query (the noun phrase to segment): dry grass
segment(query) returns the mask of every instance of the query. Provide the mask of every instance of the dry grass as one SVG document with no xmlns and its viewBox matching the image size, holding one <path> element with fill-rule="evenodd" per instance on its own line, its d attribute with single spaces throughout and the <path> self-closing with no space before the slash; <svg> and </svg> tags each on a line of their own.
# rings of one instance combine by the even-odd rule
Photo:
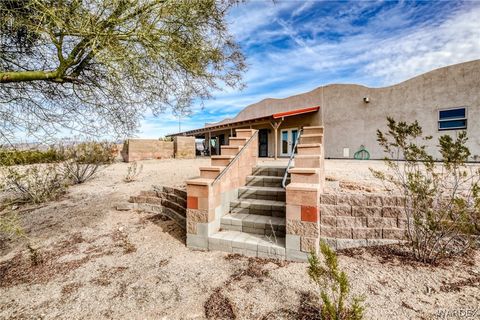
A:
<svg viewBox="0 0 480 320">
<path fill-rule="evenodd" d="M 226 296 L 221 293 L 221 288 L 216 288 L 210 296 L 206 302 L 204 306 L 205 312 L 205 316 L 209 319 L 213 319 L 218 320 L 223 319 L 227 320 L 228 319 L 236 319 L 237 317 L 235 312 L 232 303 Z"/>
</svg>

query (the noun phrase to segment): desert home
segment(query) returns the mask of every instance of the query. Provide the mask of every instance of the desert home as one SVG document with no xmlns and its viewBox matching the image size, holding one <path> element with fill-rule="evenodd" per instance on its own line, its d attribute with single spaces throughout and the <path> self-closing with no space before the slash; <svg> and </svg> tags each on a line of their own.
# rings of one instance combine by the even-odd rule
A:
<svg viewBox="0 0 480 320">
<path fill-rule="evenodd" d="M 177 134 L 173 137 L 189 136 L 206 139 L 208 152 L 211 156 L 211 166 L 200 167 L 200 177 L 187 180 L 185 220 L 188 247 L 196 249 L 217 250 L 254 256 L 306 261 L 309 252 L 318 250 L 320 239 L 337 249 L 393 243 L 404 239 L 407 221 L 402 209 L 403 197 L 396 195 L 335 192 L 326 188 L 324 158 L 380 159 L 382 153 L 376 142 L 376 130 L 385 126 L 387 116 L 406 121 L 418 120 L 426 134 L 435 138 L 446 132 L 467 131 L 474 162 L 480 154 L 480 124 L 475 119 L 480 119 L 480 59 L 435 70 L 394 86 L 374 89 L 356 85 L 328 85 L 306 93 L 283 99 L 267 99 L 247 107 L 234 118 L 207 125 L 203 128 Z M 258 166 L 260 157 L 286 157 L 290 159 L 287 165 Z M 137 202 L 150 204 L 163 201 L 148 193 Z M 431 148 L 437 144 L 433 138 Z"/>
<path fill-rule="evenodd" d="M 376 130 L 385 127 L 386 117 L 390 116 L 397 120 L 411 121 L 418 120 L 427 135 L 432 135 L 432 149 L 434 148 L 438 137 L 446 133 L 454 133 L 458 130 L 466 130 L 469 137 L 468 145 L 472 153 L 472 161 L 480 161 L 480 122 L 475 119 L 480 119 L 480 59 L 434 70 L 398 84 L 382 88 L 369 88 L 361 85 L 343 84 L 335 84 L 323 86 L 311 91 L 282 99 L 266 99 L 246 107 L 236 117 L 215 123 L 206 124 L 204 128 L 174 134 L 170 136 L 193 136 L 211 142 L 205 145 L 212 155 L 221 155 L 221 145 L 227 145 L 230 138 L 234 137 L 235 129 L 258 129 L 258 157 L 288 157 L 293 151 L 293 146 L 300 128 L 310 126 L 325 126 L 324 146 L 325 158 L 356 158 L 365 158 L 366 154 L 358 153 L 364 147 L 371 159 L 382 159 L 383 154 L 376 140 Z"/>
</svg>

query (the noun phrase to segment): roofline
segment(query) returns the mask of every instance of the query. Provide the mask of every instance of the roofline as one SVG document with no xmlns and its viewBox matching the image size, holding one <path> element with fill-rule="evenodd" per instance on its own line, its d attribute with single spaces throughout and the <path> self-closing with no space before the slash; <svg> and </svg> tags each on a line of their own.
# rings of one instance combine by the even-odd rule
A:
<svg viewBox="0 0 480 320">
<path fill-rule="evenodd" d="M 248 125 L 261 123 L 266 122 L 273 119 L 274 120 L 291 116 L 294 116 L 313 112 L 317 112 L 320 108 L 320 106 L 315 106 L 313 107 L 303 108 L 279 113 L 271 114 L 271 115 L 254 118 L 233 122 L 228 122 L 192 130 L 166 135 L 166 137 L 183 136 L 190 136 L 198 134 L 203 134 L 208 132 L 217 131 L 227 128 L 232 127 L 244 126 Z"/>
</svg>

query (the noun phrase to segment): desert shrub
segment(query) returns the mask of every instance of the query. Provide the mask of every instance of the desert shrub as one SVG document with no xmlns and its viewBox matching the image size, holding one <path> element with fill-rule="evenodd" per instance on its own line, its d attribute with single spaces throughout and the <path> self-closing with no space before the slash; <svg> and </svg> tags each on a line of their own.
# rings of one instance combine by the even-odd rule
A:
<svg viewBox="0 0 480 320">
<path fill-rule="evenodd" d="M 101 167 L 112 163 L 116 156 L 116 150 L 117 146 L 115 144 L 107 142 L 84 142 L 63 147 L 63 156 L 65 160 L 62 164 L 63 172 L 66 178 L 68 178 L 73 184 L 80 184 L 92 178 L 98 171 Z"/>
<path fill-rule="evenodd" d="M 466 131 L 459 132 L 454 139 L 448 135 L 444 135 L 439 138 L 439 151 L 443 159 L 441 162 L 435 162 L 433 156 L 428 153 L 424 143 L 432 137 L 424 137 L 422 130 L 417 121 L 410 124 L 388 118 L 388 132 L 377 131 L 378 142 L 387 155 L 385 161 L 389 170 L 385 172 L 372 170 L 374 175 L 386 183 L 393 186 L 405 197 L 404 206 L 407 223 L 407 237 L 408 243 L 416 259 L 424 262 L 433 263 L 443 257 L 463 253 L 471 247 L 478 229 L 477 223 L 480 219 L 480 170 L 466 163 L 471 153 L 466 146 L 467 138 Z"/>
<path fill-rule="evenodd" d="M 320 249 L 325 262 L 323 265 L 315 252 L 310 253 L 308 260 L 309 264 L 308 269 L 308 274 L 310 278 L 320 289 L 320 294 L 321 304 L 320 308 L 321 318 L 327 320 L 358 320 L 363 319 L 364 308 L 361 304 L 363 299 L 359 297 L 349 297 L 350 286 L 347 274 L 339 269 L 337 255 L 323 240 L 320 244 Z"/>
<path fill-rule="evenodd" d="M 0 235 L 5 235 L 8 237 L 13 236 L 17 236 L 22 235 L 23 231 L 18 220 L 18 218 L 16 214 L 12 212 L 0 212 Z"/>
<path fill-rule="evenodd" d="M 143 165 L 138 166 L 137 162 L 135 161 L 129 165 L 127 169 L 127 173 L 125 177 L 124 176 L 124 181 L 128 183 L 131 182 L 136 181 L 143 170 Z"/>
<path fill-rule="evenodd" d="M 0 165 L 6 166 L 17 165 L 23 165 L 43 163 L 50 163 L 57 162 L 63 160 L 62 156 L 60 151 L 52 147 L 47 150 L 22 150 L 2 148 L 0 146 Z"/>
<path fill-rule="evenodd" d="M 65 193 L 67 185 L 58 164 L 47 164 L 43 165 L 32 165 L 24 167 L 15 166 L 9 167 L 1 167 L 1 173 L 2 179 L 0 182 L 0 190 L 6 192 L 8 198 L 3 202 L 7 204 L 27 204 L 25 203 L 37 204 L 56 199 L 61 195 Z"/>
</svg>

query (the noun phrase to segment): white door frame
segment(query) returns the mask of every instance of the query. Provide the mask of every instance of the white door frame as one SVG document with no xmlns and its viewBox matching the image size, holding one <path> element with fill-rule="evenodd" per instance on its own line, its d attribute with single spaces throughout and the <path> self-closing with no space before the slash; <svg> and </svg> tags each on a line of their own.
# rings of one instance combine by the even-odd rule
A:
<svg viewBox="0 0 480 320">
<path fill-rule="evenodd" d="M 299 132 L 298 128 L 294 127 L 296 128 L 283 128 L 279 130 L 281 135 L 277 138 L 280 140 L 280 155 L 283 156 L 289 156 L 292 154 L 294 145 L 295 143 L 293 135 L 293 131 L 297 131 L 297 136 L 295 137 L 298 137 Z M 283 133 L 287 131 L 287 151 L 285 154 L 284 150 L 283 139 Z"/>
</svg>

